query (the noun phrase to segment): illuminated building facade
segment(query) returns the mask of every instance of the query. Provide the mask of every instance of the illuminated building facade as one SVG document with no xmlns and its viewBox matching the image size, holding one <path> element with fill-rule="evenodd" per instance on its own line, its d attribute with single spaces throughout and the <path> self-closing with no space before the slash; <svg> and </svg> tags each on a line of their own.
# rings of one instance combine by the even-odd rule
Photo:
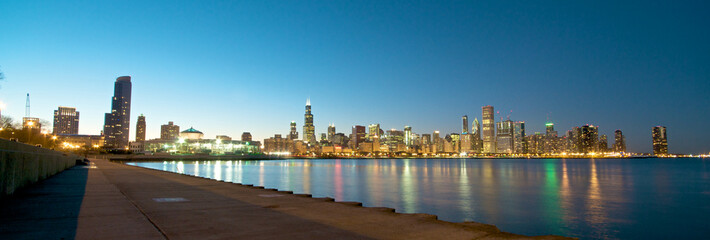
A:
<svg viewBox="0 0 710 240">
<path fill-rule="evenodd" d="M 191 128 L 188 129 L 181 132 L 180 134 L 180 138 L 183 139 L 198 140 L 203 138 L 204 136 L 204 134 L 202 132 L 195 129 L 191 127 Z"/>
<path fill-rule="evenodd" d="M 396 151 L 398 145 L 401 144 L 405 144 L 405 133 L 402 131 L 394 129 L 393 129 L 386 131 L 385 135 L 380 138 L 379 137 L 373 138 L 375 143 L 378 139 L 381 144 L 382 144 L 386 145 L 389 149 L 391 151 Z M 373 144 L 373 148 L 375 147 Z"/>
<path fill-rule="evenodd" d="M 260 152 L 260 148 L 259 144 L 254 144 L 254 142 L 232 141 L 217 139 L 185 139 L 181 138 L 177 140 L 167 140 L 157 139 L 145 141 L 144 150 L 155 153 L 184 154 L 198 154 L 221 155 L 229 155 L 236 154 L 240 155 L 258 153 Z"/>
<path fill-rule="evenodd" d="M 129 134 L 131 98 L 131 91 L 132 85 L 130 76 L 121 76 L 116 79 L 114 90 L 114 95 L 112 99 L 112 108 L 111 113 L 105 113 L 105 119 L 104 130 L 105 142 L 104 146 L 108 148 L 121 149 L 127 149 L 129 146 Z"/>
<path fill-rule="evenodd" d="M 667 140 L 666 127 L 664 126 L 656 126 L 652 128 L 653 149 L 653 153 L 656 155 L 661 155 L 668 154 L 668 147 Z"/>
<path fill-rule="evenodd" d="M 615 141 L 613 147 L 615 152 L 626 152 L 626 148 L 625 137 L 622 132 L 621 130 L 616 130 L 615 133 Z"/>
<path fill-rule="evenodd" d="M 290 126 L 290 132 L 288 136 L 288 139 L 292 140 L 296 140 L 299 138 L 299 134 L 297 130 L 297 125 L 295 121 L 291 121 Z"/>
<path fill-rule="evenodd" d="M 136 136 L 135 141 L 138 142 L 142 142 L 146 140 L 146 127 L 145 116 L 141 114 L 138 118 L 137 120 L 136 129 Z"/>
<path fill-rule="evenodd" d="M 55 135 L 60 134 L 78 134 L 79 118 L 79 112 L 77 112 L 75 108 L 67 107 L 63 107 L 59 106 L 57 110 L 54 111 L 54 117 L 53 132 Z"/>
<path fill-rule="evenodd" d="M 368 140 L 372 141 L 376 138 L 379 138 L 380 136 L 380 124 L 370 124 L 369 127 Z"/>
<path fill-rule="evenodd" d="M 317 142 L 315 134 L 315 128 L 313 122 L 313 116 L 311 112 L 311 106 L 310 99 L 308 99 L 306 104 L 305 111 L 304 120 L 303 133 L 304 131 L 303 141 L 310 144 L 316 144 Z"/>
<path fill-rule="evenodd" d="M 505 120 L 497 123 L 496 147 L 496 153 L 504 153 L 508 154 L 513 153 L 513 135 L 514 129 L 513 122 L 509 120 Z"/>
<path fill-rule="evenodd" d="M 496 153 L 496 139 L 495 130 L 494 113 L 494 109 L 492 105 L 482 107 L 482 129 L 483 149 L 483 153 Z"/>
<path fill-rule="evenodd" d="M 554 130 L 554 123 L 550 122 L 545 123 L 546 130 L 544 144 L 543 148 L 544 148 L 543 152 L 547 154 L 552 154 L 561 152 L 560 149 L 559 143 L 558 132 Z"/>
<path fill-rule="evenodd" d="M 405 126 L 404 129 L 404 144 L 407 146 L 413 146 L 414 144 L 414 136 L 412 132 L 412 128 L 409 126 Z"/>
<path fill-rule="evenodd" d="M 459 146 L 460 152 L 464 152 L 469 153 L 467 152 L 472 152 L 473 142 L 472 143 L 473 137 L 473 135 L 469 133 L 465 134 L 461 134 L 460 139 L 460 148 Z"/>
<path fill-rule="evenodd" d="M 79 148 L 86 149 L 99 148 L 103 147 L 104 141 L 104 137 L 100 135 L 89 135 L 67 134 L 58 134 L 57 138 L 60 144 L 56 145 L 60 148 L 69 149 L 74 149 Z"/>
<path fill-rule="evenodd" d="M 598 127 L 591 125 L 585 125 L 581 127 L 580 148 L 580 153 L 587 153 L 596 152 L 599 146 L 598 141 Z"/>
<path fill-rule="evenodd" d="M 23 117 L 23 119 L 22 123 L 23 123 L 22 127 L 27 130 L 33 134 L 39 134 L 41 131 L 41 124 L 39 118 L 29 117 Z"/>
<path fill-rule="evenodd" d="M 160 139 L 163 140 L 174 140 L 178 139 L 180 131 L 180 127 L 177 125 L 173 125 L 175 124 L 171 121 L 167 124 L 161 125 L 161 132 Z"/>
</svg>

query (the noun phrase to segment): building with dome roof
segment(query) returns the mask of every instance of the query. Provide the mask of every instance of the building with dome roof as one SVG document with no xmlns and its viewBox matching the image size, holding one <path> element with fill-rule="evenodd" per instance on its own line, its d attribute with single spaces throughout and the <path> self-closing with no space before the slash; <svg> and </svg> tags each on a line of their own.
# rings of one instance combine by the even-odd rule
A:
<svg viewBox="0 0 710 240">
<path fill-rule="evenodd" d="M 178 139 L 154 139 L 146 141 L 144 148 L 146 152 L 155 153 L 184 154 L 200 154 L 221 155 L 244 154 L 252 154 L 260 152 L 261 143 L 257 141 L 237 141 L 223 135 L 219 135 L 216 139 L 204 139 L 204 133 L 192 127 L 181 132 Z"/>
<path fill-rule="evenodd" d="M 198 140 L 203 138 L 204 136 L 204 134 L 200 131 L 197 130 L 192 127 L 188 129 L 181 132 L 180 133 L 180 137 L 181 139 Z"/>
</svg>

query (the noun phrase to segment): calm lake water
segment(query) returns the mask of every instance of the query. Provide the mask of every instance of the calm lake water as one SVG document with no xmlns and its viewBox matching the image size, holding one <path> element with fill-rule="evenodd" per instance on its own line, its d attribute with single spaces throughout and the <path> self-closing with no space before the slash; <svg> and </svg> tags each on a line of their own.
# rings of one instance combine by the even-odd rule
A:
<svg viewBox="0 0 710 240">
<path fill-rule="evenodd" d="M 339 201 L 357 201 L 366 206 L 390 207 L 404 213 L 426 213 L 438 215 L 440 219 L 453 222 L 474 221 L 496 225 L 503 231 L 528 235 L 544 235 L 551 234 L 576 237 L 583 239 L 710 239 L 710 159 L 678 159 L 376 159 L 245 161 L 179 161 L 127 163 L 132 165 L 234 182 L 311 194 L 315 197 L 331 197 Z"/>
</svg>

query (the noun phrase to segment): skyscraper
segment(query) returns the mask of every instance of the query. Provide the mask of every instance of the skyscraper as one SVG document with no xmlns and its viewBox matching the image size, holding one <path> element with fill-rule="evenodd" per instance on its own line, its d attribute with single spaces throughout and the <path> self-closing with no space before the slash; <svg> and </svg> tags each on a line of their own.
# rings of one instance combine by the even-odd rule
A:
<svg viewBox="0 0 710 240">
<path fill-rule="evenodd" d="M 621 130 L 616 130 L 615 133 L 614 151 L 617 152 L 626 152 L 626 148 L 625 139 Z"/>
<path fill-rule="evenodd" d="M 121 76 L 116 79 L 114 90 L 114 95 L 112 99 L 112 108 L 111 113 L 105 113 L 105 120 L 104 131 L 105 141 L 104 147 L 118 149 L 127 149 L 129 145 L 130 114 L 131 98 L 131 93 L 132 85 L 130 76 Z"/>
<path fill-rule="evenodd" d="M 656 126 L 652 128 L 653 148 L 653 152 L 655 155 L 659 155 L 668 154 L 668 147 L 667 140 L 666 127 L 664 126 Z"/>
<path fill-rule="evenodd" d="M 58 134 L 78 134 L 79 118 L 79 112 L 77 112 L 75 108 L 67 107 L 63 107 L 59 106 L 57 110 L 54 111 L 54 115 L 53 134 L 57 135 Z"/>
<path fill-rule="evenodd" d="M 288 139 L 291 140 L 297 140 L 298 138 L 297 125 L 295 121 L 291 121 L 290 126 L 290 132 L 288 136 Z"/>
<path fill-rule="evenodd" d="M 404 129 L 404 144 L 407 146 L 412 146 L 414 143 L 414 137 L 412 132 L 412 128 L 409 126 L 405 126 Z"/>
<path fill-rule="evenodd" d="M 311 110 L 310 97 L 307 101 L 305 109 L 304 123 L 303 130 L 304 134 L 303 139 L 304 142 L 314 144 L 317 142 L 315 134 L 315 128 L 313 122 L 313 115 L 311 114 Z"/>
<path fill-rule="evenodd" d="M 513 140 L 513 152 L 517 154 L 523 154 L 527 153 L 526 149 L 525 134 L 525 122 L 523 121 L 516 121 L 515 123 L 514 121 Z"/>
<path fill-rule="evenodd" d="M 481 153 L 482 149 L 481 128 L 480 122 L 479 122 L 477 118 L 474 118 L 474 120 L 472 124 L 472 133 L 473 131 L 472 140 L 472 148 L 473 152 Z"/>
<path fill-rule="evenodd" d="M 493 106 L 488 105 L 482 107 L 482 127 L 483 149 L 483 153 L 496 153 L 496 141 L 494 115 L 494 110 Z"/>
<path fill-rule="evenodd" d="M 336 133 L 335 125 L 334 124 L 330 124 L 328 127 L 327 132 L 327 140 L 332 142 L 333 141 L 333 137 Z"/>
<path fill-rule="evenodd" d="M 352 127 L 352 131 L 351 138 L 352 146 L 350 146 L 354 149 L 358 149 L 360 143 L 364 142 L 366 135 L 366 128 L 363 126 L 357 125 Z"/>
<path fill-rule="evenodd" d="M 421 139 L 421 144 L 423 145 L 427 145 L 431 144 L 431 135 L 429 134 L 422 134 Z"/>
<path fill-rule="evenodd" d="M 138 118 L 136 128 L 136 136 L 135 141 L 138 142 L 142 142 L 146 140 L 146 127 L 145 116 L 141 114 Z"/>
<path fill-rule="evenodd" d="M 546 131 L 546 132 L 543 145 L 543 152 L 549 154 L 559 153 L 560 151 L 559 143 L 558 132 L 554 130 L 554 123 L 550 122 L 545 123 Z"/>
<path fill-rule="evenodd" d="M 160 139 L 163 140 L 174 140 L 178 139 L 180 131 L 180 127 L 178 125 L 174 125 L 172 121 L 171 121 L 167 124 L 161 125 L 161 132 Z"/>
<path fill-rule="evenodd" d="M 608 148 L 608 143 L 607 136 L 604 134 L 603 133 L 600 137 L 599 142 L 598 152 L 607 152 Z"/>
<path fill-rule="evenodd" d="M 509 154 L 513 152 L 513 133 L 514 131 L 513 122 L 509 120 L 505 120 L 497 123 L 496 148 L 496 153 L 505 153 Z"/>
<path fill-rule="evenodd" d="M 594 152 L 598 150 L 598 127 L 591 125 L 585 125 L 581 127 L 580 146 L 580 153 L 587 153 Z"/>
<path fill-rule="evenodd" d="M 443 150 L 443 142 L 441 138 L 440 137 L 440 131 L 434 131 L 432 135 L 432 137 L 431 141 L 434 146 L 435 152 L 442 152 Z"/>
<path fill-rule="evenodd" d="M 370 141 L 372 141 L 376 138 L 380 138 L 380 124 L 370 124 L 369 126 L 369 130 L 368 137 Z"/>
<path fill-rule="evenodd" d="M 466 115 L 465 114 L 462 118 L 462 134 L 468 134 L 469 132 L 468 120 L 468 116 Z"/>
</svg>

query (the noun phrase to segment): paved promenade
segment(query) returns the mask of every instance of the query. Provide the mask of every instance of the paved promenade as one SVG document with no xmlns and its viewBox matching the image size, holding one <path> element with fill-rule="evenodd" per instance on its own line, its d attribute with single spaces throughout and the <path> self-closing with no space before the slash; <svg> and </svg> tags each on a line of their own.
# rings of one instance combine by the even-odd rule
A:
<svg viewBox="0 0 710 240">
<path fill-rule="evenodd" d="M 434 216 L 423 214 L 395 214 L 392 209 L 359 207 L 357 203 L 336 203 L 329 199 L 322 199 L 276 191 L 123 165 L 102 160 L 93 160 L 90 167 L 75 167 L 19 192 L 14 196 L 3 201 L 0 207 L 0 239 L 248 239 L 567 239 L 553 236 L 529 237 L 499 232 L 494 226 L 475 223 L 453 223 L 436 220 Z"/>
</svg>

